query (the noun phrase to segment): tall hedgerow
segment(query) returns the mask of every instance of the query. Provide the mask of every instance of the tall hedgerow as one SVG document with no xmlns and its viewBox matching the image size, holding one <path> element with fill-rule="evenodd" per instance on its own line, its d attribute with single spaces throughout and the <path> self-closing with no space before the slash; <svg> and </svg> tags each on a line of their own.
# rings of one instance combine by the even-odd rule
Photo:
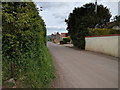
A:
<svg viewBox="0 0 120 90">
<path fill-rule="evenodd" d="M 3 73 L 2 72 L 3 78 L 3 82 L 11 78 L 13 78 L 17 81 L 21 81 L 23 85 L 23 87 L 38 87 L 36 88 L 43 87 L 47 87 L 50 85 L 49 84 L 54 77 L 54 66 L 53 68 L 51 57 L 46 46 L 46 31 L 45 24 L 41 17 L 39 15 L 38 10 L 33 2 L 3 2 L 2 5 L 2 34 L 2 46 L 3 52 L 2 50 L 3 63 L 2 67 Z M 12 66 L 12 70 L 11 68 Z"/>
<path fill-rule="evenodd" d="M 95 36 L 108 35 L 120 34 L 120 30 L 111 29 L 103 28 L 89 28 L 88 31 L 89 32 L 88 36 Z"/>
</svg>

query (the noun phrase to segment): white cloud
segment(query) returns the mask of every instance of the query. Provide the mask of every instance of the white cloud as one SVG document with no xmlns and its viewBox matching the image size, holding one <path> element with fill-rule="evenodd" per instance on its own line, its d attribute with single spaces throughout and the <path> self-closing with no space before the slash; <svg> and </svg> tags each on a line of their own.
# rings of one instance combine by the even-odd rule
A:
<svg viewBox="0 0 120 90">
<path fill-rule="evenodd" d="M 67 29 L 66 31 L 64 26 L 48 26 L 46 27 L 47 29 L 47 35 L 50 35 L 52 33 L 59 32 L 59 33 L 63 32 L 67 32 Z"/>
<path fill-rule="evenodd" d="M 52 28 L 59 29 L 63 29 L 64 27 L 65 26 L 60 27 L 62 26 L 48 26 L 45 28 Z"/>
<path fill-rule="evenodd" d="M 91 2 L 93 2 L 94 4 L 95 0 L 79 0 L 77 3 L 77 0 L 69 0 L 74 2 L 62 2 L 63 0 L 61 2 L 55 1 L 57 2 L 50 2 L 51 0 L 48 2 L 36 2 L 37 6 L 40 7 L 42 6 L 43 8 L 42 7 L 43 11 L 41 12 L 40 13 L 40 14 L 44 20 L 46 24 L 47 28 L 47 34 L 50 34 L 56 32 L 67 32 L 66 27 L 67 27 L 65 21 L 66 18 L 68 18 L 70 12 L 72 12 L 75 7 L 80 7 L 85 4 Z M 118 6 L 115 4 L 117 4 L 116 0 L 112 0 L 113 1 L 115 2 L 111 2 L 111 0 L 104 0 L 98 0 L 98 4 L 101 4 L 108 7 L 109 9 L 110 7 L 110 12 L 111 12 L 113 16 L 117 15 L 118 11 Z"/>
<path fill-rule="evenodd" d="M 35 2 L 95 2 L 95 0 L 32 0 Z M 120 0 L 98 0 L 96 1 L 109 2 L 118 2 Z"/>
</svg>

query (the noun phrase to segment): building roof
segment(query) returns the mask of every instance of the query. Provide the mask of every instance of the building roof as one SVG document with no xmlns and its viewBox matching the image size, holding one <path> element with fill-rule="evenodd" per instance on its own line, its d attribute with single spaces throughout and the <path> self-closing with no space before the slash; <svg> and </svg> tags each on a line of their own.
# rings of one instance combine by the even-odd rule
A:
<svg viewBox="0 0 120 90">
<path fill-rule="evenodd" d="M 61 33 L 61 37 L 67 37 L 68 35 L 68 33 Z"/>
</svg>

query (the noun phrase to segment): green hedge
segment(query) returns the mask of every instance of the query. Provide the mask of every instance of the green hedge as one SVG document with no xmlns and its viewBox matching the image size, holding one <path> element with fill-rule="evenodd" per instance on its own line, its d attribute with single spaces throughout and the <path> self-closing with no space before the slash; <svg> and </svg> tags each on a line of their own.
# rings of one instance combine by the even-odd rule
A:
<svg viewBox="0 0 120 90">
<path fill-rule="evenodd" d="M 70 38 L 63 38 L 63 41 L 68 42 L 70 42 Z"/>
<path fill-rule="evenodd" d="M 45 24 L 41 17 L 40 17 L 37 9 L 34 3 L 32 2 L 3 2 L 2 5 L 3 8 L 2 9 L 3 14 L 2 15 L 2 26 L 3 24 L 2 31 L 2 59 L 3 57 L 2 64 L 2 72 L 3 86 L 5 85 L 4 82 L 9 79 L 13 77 L 11 77 L 12 72 L 11 71 L 11 67 L 10 63 L 13 63 L 14 65 L 14 76 L 13 78 L 18 82 L 17 87 L 26 87 L 24 88 L 31 87 L 41 88 L 44 87 L 49 87 L 50 83 L 55 76 L 54 73 L 54 65 L 53 67 L 51 56 L 46 46 L 46 31 Z M 22 86 L 18 86 L 22 84 Z"/>
<path fill-rule="evenodd" d="M 65 41 L 60 41 L 60 44 L 67 44 L 67 42 Z"/>
<path fill-rule="evenodd" d="M 65 37 L 67 38 L 62 38 L 64 39 L 60 41 L 60 44 L 68 44 L 66 43 L 70 42 L 70 37 Z"/>
<path fill-rule="evenodd" d="M 94 36 L 107 35 L 116 34 L 120 34 L 120 30 L 108 29 L 105 28 L 101 29 L 99 28 L 95 29 L 89 28 L 88 31 L 89 31 L 89 35 L 87 36 Z"/>
</svg>

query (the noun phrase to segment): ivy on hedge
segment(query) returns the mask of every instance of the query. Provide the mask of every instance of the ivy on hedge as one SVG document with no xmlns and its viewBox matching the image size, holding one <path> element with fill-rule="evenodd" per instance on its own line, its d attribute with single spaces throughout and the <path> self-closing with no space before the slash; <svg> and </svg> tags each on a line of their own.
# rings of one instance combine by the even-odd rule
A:
<svg viewBox="0 0 120 90">
<path fill-rule="evenodd" d="M 47 49 L 46 44 L 46 31 L 45 24 L 41 17 L 40 18 L 39 13 L 34 3 L 32 2 L 3 2 L 2 5 L 2 36 L 2 46 L 3 52 L 2 50 L 3 62 L 2 68 L 3 72 L 3 82 L 11 78 L 11 73 L 12 75 L 10 63 L 12 62 L 14 65 L 14 76 L 13 78 L 19 81 L 24 81 L 25 85 L 24 87 L 35 87 L 39 88 L 43 87 L 47 87 L 51 81 L 54 77 L 54 68 L 52 64 L 51 57 Z"/>
</svg>

